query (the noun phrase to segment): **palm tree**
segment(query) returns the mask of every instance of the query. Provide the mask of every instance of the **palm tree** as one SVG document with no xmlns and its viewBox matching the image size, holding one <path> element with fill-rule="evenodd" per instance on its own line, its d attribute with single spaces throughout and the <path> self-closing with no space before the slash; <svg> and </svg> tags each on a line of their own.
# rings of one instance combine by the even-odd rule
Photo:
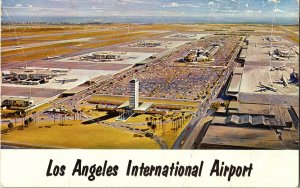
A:
<svg viewBox="0 0 300 188">
<path fill-rule="evenodd" d="M 78 116 L 78 120 L 82 119 L 81 118 L 81 111 L 79 109 L 77 112 Z"/>
<path fill-rule="evenodd" d="M 14 127 L 14 124 L 11 122 L 8 123 L 8 127 L 11 131 Z"/>
<path fill-rule="evenodd" d="M 25 111 L 19 111 L 20 115 L 20 116 L 22 119 L 22 126 L 24 126 L 24 122 L 26 117 L 26 115 Z"/>
<path fill-rule="evenodd" d="M 77 110 L 75 108 L 71 111 L 74 113 L 74 120 L 76 120 L 76 116 Z"/>
<path fill-rule="evenodd" d="M 17 125 L 17 119 L 19 114 L 17 110 L 14 114 L 15 124 L 16 127 Z"/>
<path fill-rule="evenodd" d="M 181 115 L 179 118 L 179 128 L 181 128 L 183 124 L 183 119 Z"/>
<path fill-rule="evenodd" d="M 183 118 L 182 119 L 184 124 L 185 112 L 182 112 L 182 116 Z"/>
<path fill-rule="evenodd" d="M 25 119 L 24 122 L 25 127 L 28 127 L 29 123 L 28 119 Z"/>
<path fill-rule="evenodd" d="M 36 111 L 33 111 L 32 113 L 34 116 L 34 125 L 36 122 Z"/>
<path fill-rule="evenodd" d="M 162 116 L 160 116 L 159 119 L 160 128 L 162 128 Z"/>
<path fill-rule="evenodd" d="M 151 127 L 155 133 L 156 128 L 156 124 L 152 124 Z"/>
<path fill-rule="evenodd" d="M 163 132 L 164 135 L 165 133 L 165 129 L 164 122 L 166 121 L 162 116 L 161 120 Z"/>
<path fill-rule="evenodd" d="M 33 122 L 33 118 L 31 117 L 28 118 L 29 124 Z"/>
<path fill-rule="evenodd" d="M 177 132 L 180 126 L 180 117 L 177 117 L 176 119 L 177 123 L 176 130 Z"/>
<path fill-rule="evenodd" d="M 54 122 L 55 125 L 55 121 L 56 109 L 53 109 L 52 111 Z"/>
<path fill-rule="evenodd" d="M 150 128 L 152 125 L 152 123 L 151 122 L 147 122 L 147 126 Z"/>
</svg>

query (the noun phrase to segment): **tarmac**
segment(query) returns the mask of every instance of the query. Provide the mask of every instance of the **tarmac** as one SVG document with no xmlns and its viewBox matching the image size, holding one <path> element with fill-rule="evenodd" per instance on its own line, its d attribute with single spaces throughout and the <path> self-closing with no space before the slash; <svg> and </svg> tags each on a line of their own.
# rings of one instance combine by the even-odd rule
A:
<svg viewBox="0 0 300 188">
<path fill-rule="evenodd" d="M 281 71 L 280 70 L 270 71 L 271 67 L 267 66 L 245 66 L 240 87 L 238 99 L 244 103 L 258 103 L 263 104 L 286 105 L 299 105 L 299 87 L 290 83 L 286 88 L 283 84 L 273 83 L 279 81 L 282 74 L 289 81 L 291 71 L 292 73 L 292 68 L 286 66 L 285 70 Z M 270 91 L 268 90 L 263 92 L 259 92 L 259 82 L 260 82 L 266 85 L 269 85 L 277 89 L 277 92 Z"/>
</svg>

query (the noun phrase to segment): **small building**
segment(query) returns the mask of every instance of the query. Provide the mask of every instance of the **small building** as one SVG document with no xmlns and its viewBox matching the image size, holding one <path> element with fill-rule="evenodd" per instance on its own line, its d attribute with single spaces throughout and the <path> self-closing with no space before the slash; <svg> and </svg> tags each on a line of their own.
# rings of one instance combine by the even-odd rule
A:
<svg viewBox="0 0 300 188">
<path fill-rule="evenodd" d="M 227 121 L 226 123 L 227 119 L 227 117 L 223 116 L 214 116 L 213 120 L 212 120 L 211 124 L 216 125 L 226 125 Z"/>
<path fill-rule="evenodd" d="M 266 118 L 263 116 L 252 116 L 252 124 L 255 125 L 266 125 Z"/>
<path fill-rule="evenodd" d="M 239 107 L 239 102 L 237 101 L 230 101 L 228 108 L 228 111 L 237 111 L 238 113 Z"/>
<path fill-rule="evenodd" d="M 229 116 L 226 122 L 228 123 L 226 124 L 237 124 L 235 125 L 239 124 L 240 118 L 240 117 L 236 115 L 232 115 L 230 116 Z"/>
<path fill-rule="evenodd" d="M 233 72 L 233 74 L 231 78 L 230 83 L 226 91 L 226 94 L 229 96 L 233 97 L 237 99 L 238 98 L 238 94 L 240 90 L 241 80 L 242 82 L 243 67 L 236 67 Z"/>
<path fill-rule="evenodd" d="M 1 106 L 1 108 L 5 108 L 19 110 L 25 110 L 33 106 L 33 99 L 29 97 L 10 97 L 8 98 L 3 100 Z"/>
<path fill-rule="evenodd" d="M 227 112 L 226 111 L 226 107 L 222 106 L 220 106 L 215 113 L 216 114 L 226 114 Z"/>
</svg>

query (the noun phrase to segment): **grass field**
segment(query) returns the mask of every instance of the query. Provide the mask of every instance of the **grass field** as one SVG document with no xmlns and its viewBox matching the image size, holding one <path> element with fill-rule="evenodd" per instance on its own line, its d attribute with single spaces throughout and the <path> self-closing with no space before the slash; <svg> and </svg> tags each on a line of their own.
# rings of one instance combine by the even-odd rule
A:
<svg viewBox="0 0 300 188">
<path fill-rule="evenodd" d="M 126 131 L 120 130 L 115 128 L 105 127 L 99 124 L 83 125 L 78 122 L 80 121 L 66 121 L 67 125 L 63 126 L 55 125 L 51 122 L 45 122 L 34 125 L 28 126 L 30 127 L 23 130 L 15 130 L 5 135 L 3 133 L 1 140 L 8 144 L 9 142 L 16 143 L 22 143 L 28 145 L 38 146 L 53 147 L 78 148 L 95 149 L 159 149 L 159 145 L 151 139 L 146 137 L 134 137 L 134 134 Z"/>
<path fill-rule="evenodd" d="M 43 50 L 52 49 L 63 47 L 74 46 L 74 45 L 83 44 L 80 42 L 68 42 L 64 43 L 52 44 L 46 45 L 33 47 L 21 49 L 15 49 L 7 51 L 1 52 L 1 56 L 7 56 L 11 55 L 20 54 L 31 52 Z"/>
<path fill-rule="evenodd" d="M 75 50 L 73 49 L 66 48 L 60 47 L 62 48 L 56 48 L 56 50 L 50 49 L 39 51 L 23 54 L 24 53 L 13 55 L 15 56 L 2 57 L 1 62 L 2 60 L 2 64 L 4 64 L 14 62 L 20 62 L 29 61 L 34 59 L 38 59 L 45 58 L 48 56 L 58 56 L 64 54 L 75 52 Z"/>
</svg>

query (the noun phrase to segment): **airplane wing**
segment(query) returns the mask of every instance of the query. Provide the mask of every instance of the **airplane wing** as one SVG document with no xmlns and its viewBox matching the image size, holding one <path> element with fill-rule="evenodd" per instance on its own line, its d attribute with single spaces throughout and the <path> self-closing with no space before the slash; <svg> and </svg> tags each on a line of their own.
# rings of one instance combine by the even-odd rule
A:
<svg viewBox="0 0 300 188">
<path fill-rule="evenodd" d="M 263 92 L 267 90 L 266 88 L 262 88 L 260 89 L 259 89 L 253 92 Z"/>
</svg>

